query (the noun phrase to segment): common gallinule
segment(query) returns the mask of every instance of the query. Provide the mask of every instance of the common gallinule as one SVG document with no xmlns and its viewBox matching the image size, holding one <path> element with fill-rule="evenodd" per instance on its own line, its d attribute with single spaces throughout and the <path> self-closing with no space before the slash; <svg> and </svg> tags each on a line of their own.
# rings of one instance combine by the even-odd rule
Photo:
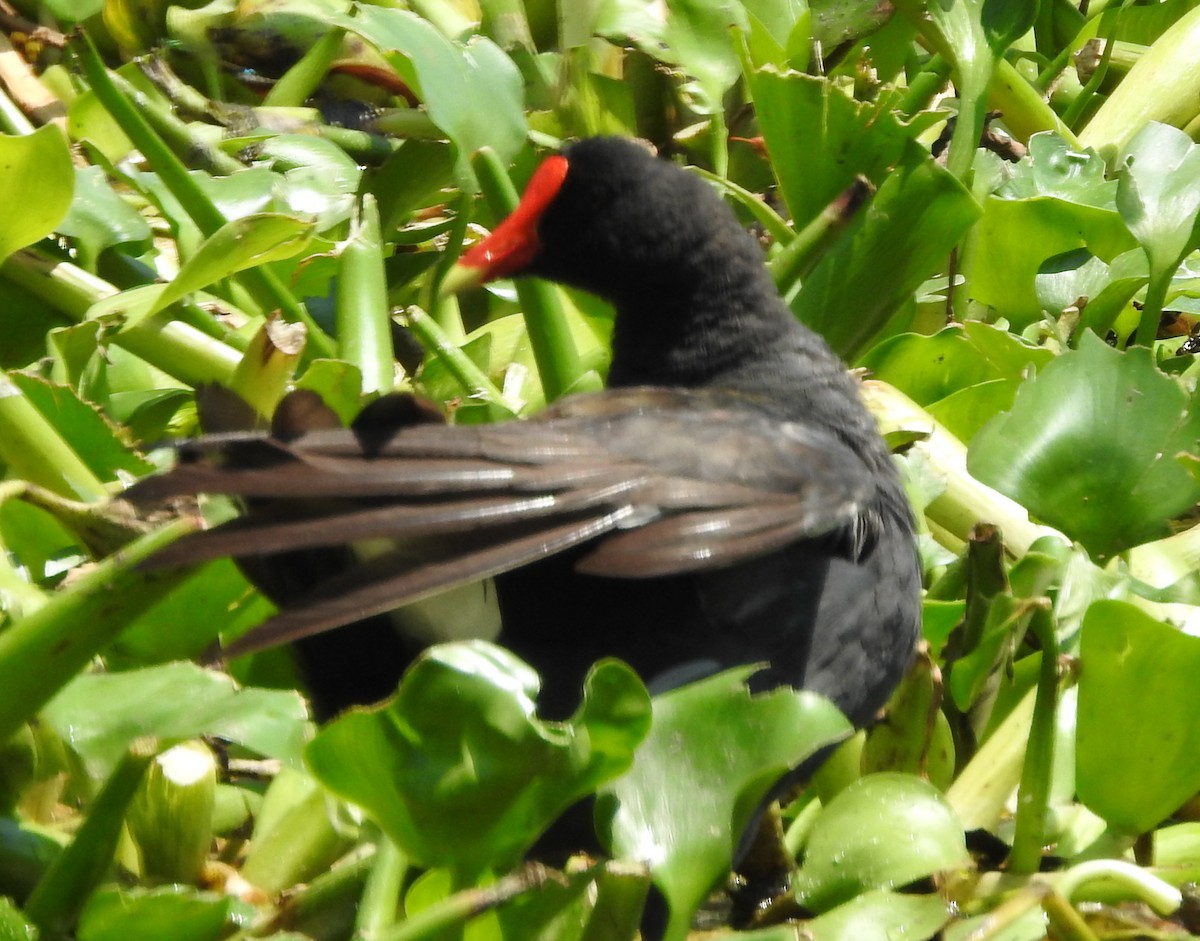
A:
<svg viewBox="0 0 1200 941">
<path fill-rule="evenodd" d="M 551 718 L 569 714 L 578 703 L 582 677 L 595 660 L 614 655 L 632 664 L 653 689 L 664 689 L 738 664 L 767 663 L 753 681 L 762 687 L 786 683 L 824 693 L 860 726 L 884 703 L 911 658 L 918 631 L 920 581 L 912 518 L 892 459 L 845 366 L 816 334 L 793 319 L 765 270 L 760 248 L 706 183 L 627 140 L 595 137 L 569 146 L 539 166 L 518 209 L 462 258 L 449 277 L 455 288 L 509 275 L 535 275 L 592 292 L 615 304 L 613 353 L 607 391 L 569 396 L 526 421 L 458 427 L 435 423 L 412 398 L 384 398 L 345 431 L 308 398 L 286 399 L 273 433 L 209 436 L 184 445 L 179 467 L 140 486 L 142 499 L 201 492 L 241 495 L 250 501 L 246 516 L 171 546 L 160 561 L 171 565 L 231 554 L 261 572 L 264 558 L 286 551 L 287 579 L 270 582 L 285 610 L 232 650 L 297 640 L 322 713 L 389 693 L 408 659 L 431 639 L 368 628 L 312 636 L 454 586 L 493 576 L 503 627 L 498 640 L 537 668 L 545 683 L 539 705 Z M 301 551 L 381 537 L 400 538 L 402 547 L 328 576 Z"/>
</svg>

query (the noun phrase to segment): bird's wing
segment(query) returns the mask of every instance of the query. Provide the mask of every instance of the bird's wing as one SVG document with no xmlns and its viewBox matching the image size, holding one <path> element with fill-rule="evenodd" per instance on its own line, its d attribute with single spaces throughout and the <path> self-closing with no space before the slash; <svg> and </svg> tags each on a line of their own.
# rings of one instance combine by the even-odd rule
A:
<svg viewBox="0 0 1200 941">
<path fill-rule="evenodd" d="M 236 643 L 238 653 L 294 640 L 437 593 L 456 584 L 492 576 L 575 546 L 594 543 L 577 567 L 590 574 L 632 578 L 661 576 L 724 566 L 768 553 L 799 539 L 825 537 L 854 557 L 871 537 L 863 532 L 864 507 L 873 497 L 873 480 L 856 455 L 832 434 L 800 423 L 782 422 L 735 397 L 706 391 L 627 389 L 573 397 L 528 421 L 486 426 L 400 425 L 379 418 L 384 406 L 350 429 L 331 427 L 324 419 L 277 421 L 274 433 L 223 433 L 184 443 L 176 469 L 138 484 L 131 496 L 140 502 L 202 492 L 249 497 L 245 516 L 169 546 L 152 561 L 157 566 L 181 565 L 225 556 L 246 557 L 384 538 L 400 540 L 399 547 L 334 576 L 276 618 Z"/>
</svg>

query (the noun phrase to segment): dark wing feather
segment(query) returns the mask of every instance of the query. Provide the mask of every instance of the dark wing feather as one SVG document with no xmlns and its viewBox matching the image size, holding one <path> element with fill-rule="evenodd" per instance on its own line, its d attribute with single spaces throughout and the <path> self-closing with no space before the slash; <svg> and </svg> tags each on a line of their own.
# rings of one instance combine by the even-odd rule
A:
<svg viewBox="0 0 1200 941">
<path fill-rule="evenodd" d="M 378 538 L 401 539 L 403 548 L 338 574 L 230 649 L 241 652 L 297 639 L 592 541 L 596 545 L 578 564 L 582 572 L 615 577 L 642 578 L 724 567 L 770 553 L 799 540 L 821 538 L 853 557 L 870 541 L 864 508 L 874 498 L 874 479 L 852 450 L 831 434 L 802 424 L 778 421 L 754 403 L 724 393 L 636 388 L 571 397 L 527 422 L 465 427 L 422 424 L 391 428 L 378 421 L 356 428 L 304 427 L 302 420 L 289 420 L 287 442 L 261 433 L 216 435 L 186 443 L 177 469 L 138 485 L 131 494 L 139 501 L 204 491 L 252 498 L 247 515 L 210 531 L 182 540 L 155 557 L 154 565 L 179 565 L 225 556 L 248 557 Z"/>
</svg>

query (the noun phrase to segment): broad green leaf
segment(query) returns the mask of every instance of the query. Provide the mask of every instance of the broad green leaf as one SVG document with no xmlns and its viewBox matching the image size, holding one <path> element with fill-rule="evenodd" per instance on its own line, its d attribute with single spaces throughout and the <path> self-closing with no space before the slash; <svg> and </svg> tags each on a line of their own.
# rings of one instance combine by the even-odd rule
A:
<svg viewBox="0 0 1200 941">
<path fill-rule="evenodd" d="M 522 106 L 522 77 L 510 58 L 490 40 L 476 35 L 464 44 L 446 38 L 425 20 L 406 10 L 359 6 L 356 17 L 330 16 L 327 22 L 341 26 L 376 46 L 419 96 L 435 124 L 448 135 L 457 148 L 456 172 L 461 189 L 475 191 L 474 175 L 470 165 L 470 156 L 483 147 L 491 147 L 504 163 L 509 163 L 525 142 L 527 126 Z"/>
<path fill-rule="evenodd" d="M 894 14 L 894 10 L 883 6 L 872 0 L 810 0 L 813 39 L 821 43 L 826 50 L 836 48 L 861 36 L 867 35 L 880 28 L 887 19 Z"/>
<path fill-rule="evenodd" d="M 905 334 L 890 338 L 872 349 L 858 364 L 870 370 L 872 376 L 893 385 L 928 410 L 963 441 L 969 441 L 981 425 L 1000 411 L 1010 408 L 1017 389 L 1025 377 L 1054 359 L 1052 351 L 1037 347 L 1006 331 L 976 320 L 949 326 L 933 335 Z"/>
<path fill-rule="evenodd" d="M 77 933 L 78 941 L 158 941 L 167 937 L 173 941 L 217 941 L 227 930 L 227 920 L 233 900 L 231 896 L 199 891 L 181 886 L 173 885 L 152 889 L 107 887 L 96 892 L 82 912 Z"/>
<path fill-rule="evenodd" d="M 341 148 L 319 137 L 298 134 L 276 136 L 261 143 L 257 149 L 259 156 L 269 162 L 274 170 L 283 176 L 278 191 L 281 209 L 295 215 L 312 219 L 317 231 L 323 232 L 350 217 L 363 171 Z"/>
<path fill-rule="evenodd" d="M 105 248 L 120 244 L 148 242 L 151 233 L 149 225 L 130 205 L 118 197 L 106 180 L 104 172 L 100 167 L 87 167 L 76 171 L 76 183 L 73 201 L 67 215 L 56 227 L 56 231 L 75 240 L 79 255 L 81 267 L 94 270 L 97 257 Z"/>
<path fill-rule="evenodd" d="M 1200 408 L 1177 383 L 1157 370 L 1148 351 L 1136 349 L 1118 353 L 1092 334 L 1086 334 L 1077 350 L 1064 353 L 1019 390 L 1012 410 L 985 426 L 970 444 L 967 467 L 974 476 L 1024 505 L 1033 515 L 1083 543 L 1092 554 L 1103 558 L 1166 533 L 1168 521 L 1190 509 L 1200 498 L 1200 488 L 1175 459 L 1179 452 L 1194 452 L 1200 436 Z"/>
<path fill-rule="evenodd" d="M 821 811 L 807 842 L 804 864 L 794 878 L 793 889 L 799 902 L 811 911 L 826 912 L 869 890 L 898 888 L 936 873 L 970 866 L 962 826 L 942 794 L 929 783 L 911 774 L 883 773 L 863 777 L 843 790 Z"/>
<path fill-rule="evenodd" d="M 1151 123 L 1133 138 L 1123 155 L 1121 173 L 1118 179 L 1116 202 L 1123 218 L 1146 251 L 1154 267 L 1177 264 L 1196 242 L 1195 228 L 1200 206 L 1200 150 L 1185 133 L 1167 125 Z"/>
<path fill-rule="evenodd" d="M 1094 150 L 1075 146 L 1055 132 L 1039 132 L 1029 140 L 1028 157 L 1008 167 L 1009 178 L 997 188 L 996 194 L 1004 198 L 1022 199 L 1040 196 L 1054 197 L 1070 203 L 1104 209 L 1115 209 L 1117 183 L 1107 178 L 1107 166 Z"/>
<path fill-rule="evenodd" d="M 1194 682 L 1200 668 L 1200 641 L 1124 602 L 1102 600 L 1092 604 L 1083 620 L 1076 743 L 1077 789 L 1081 801 L 1112 825 L 1129 833 L 1147 833 L 1200 789 L 1200 728 L 1194 719 L 1200 712 L 1200 687 Z"/>
<path fill-rule="evenodd" d="M 953 178 L 927 157 L 914 165 L 901 165 L 887 177 L 872 200 L 805 280 L 790 307 L 799 319 L 822 335 L 839 354 L 850 361 L 864 351 L 926 279 L 941 268 L 955 243 L 978 217 L 979 207 L 967 191 Z M 847 285 L 858 286 L 848 292 Z"/>
<path fill-rule="evenodd" d="M 814 941 L 918 941 L 937 936 L 937 932 L 951 920 L 950 905 L 939 895 L 906 894 L 881 890 L 870 890 L 804 924 L 804 932 Z M 738 939 L 750 940 L 750 936 L 738 935 Z"/>
<path fill-rule="evenodd" d="M 1035 278 L 1035 291 L 1040 307 L 1056 317 L 1069 307 L 1080 308 L 1080 326 L 1104 336 L 1135 295 L 1149 281 L 1148 259 L 1142 249 L 1133 249 L 1116 256 L 1109 265 L 1083 248 L 1046 259 Z"/>
<path fill-rule="evenodd" d="M 259 689 L 239 689 L 230 678 L 189 663 L 180 662 L 121 673 L 79 675 L 45 707 L 42 716 L 84 760 L 95 777 L 107 774 L 135 738 L 149 735 L 167 741 L 209 736 L 227 739 L 262 755 L 296 763 L 309 730 L 305 706 L 296 692 Z"/>
<path fill-rule="evenodd" d="M 151 469 L 151 465 L 128 448 L 116 429 L 98 409 L 80 399 L 73 389 L 67 386 L 50 383 L 26 374 L 14 373 L 10 378 L 35 407 L 53 426 L 97 477 L 104 481 L 116 481 L 121 471 L 139 477 Z"/>
<path fill-rule="evenodd" d="M 831 83 L 806 75 L 767 68 L 748 71 L 746 79 L 755 104 L 755 111 L 783 197 L 797 230 L 810 222 L 860 174 L 879 187 L 902 159 L 912 165 L 924 158 L 911 142 L 916 130 L 899 122 L 890 112 L 855 101 Z"/>
<path fill-rule="evenodd" d="M 0 263 L 18 249 L 32 244 L 51 233 L 70 208 L 75 182 L 75 174 L 66 140 L 58 127 L 51 123 L 26 136 L 0 135 L 0 205 L 5 207 L 0 223 Z"/>
<path fill-rule="evenodd" d="M 617 661 L 602 661 L 587 676 L 581 706 L 567 723 L 538 720 L 534 700 L 539 681 L 530 668 L 504 649 L 477 640 L 431 647 L 406 673 L 394 699 L 375 710 L 349 712 L 324 728 L 309 746 L 305 756 L 315 776 L 334 793 L 364 808 L 413 860 L 421 865 L 449 867 L 464 875 L 511 866 L 567 807 L 627 768 L 650 720 L 649 696 L 632 670 Z"/>
<path fill-rule="evenodd" d="M 851 733 L 850 725 L 831 703 L 813 694 L 784 688 L 753 696 L 744 684 L 754 667 L 741 667 L 655 697 L 654 720 L 648 738 L 638 751 L 632 769 L 607 789 L 597 805 L 597 821 L 612 813 L 609 843 L 615 855 L 650 862 L 653 880 L 670 904 L 669 941 L 684 937 L 696 908 L 731 867 L 734 850 L 762 801 L 787 770 Z"/>
<path fill-rule="evenodd" d="M 261 213 L 241 217 L 227 223 L 202 243 L 194 255 L 188 259 L 172 281 L 162 286 L 156 298 L 145 311 L 127 321 L 127 327 L 140 321 L 140 317 L 153 315 L 193 292 L 206 287 L 239 271 L 300 254 L 307 247 L 314 228 L 312 223 L 292 216 L 270 213 Z"/>
<path fill-rule="evenodd" d="M 1011 178 L 985 200 L 968 277 L 972 298 L 989 306 L 1019 329 L 1041 320 L 1045 304 L 1039 293 L 1039 275 L 1052 273 L 1070 253 L 1084 249 L 1102 261 L 1113 262 L 1116 257 L 1137 245 L 1116 209 L 1116 184 L 1106 179 L 1103 161 L 1092 151 L 1073 147 L 1056 134 L 1042 133 L 1031 138 L 1029 158 L 1014 165 Z M 1052 312 L 1061 311 L 1061 307 L 1049 306 Z M 1057 303 L 1057 295 L 1045 299 Z"/>
</svg>

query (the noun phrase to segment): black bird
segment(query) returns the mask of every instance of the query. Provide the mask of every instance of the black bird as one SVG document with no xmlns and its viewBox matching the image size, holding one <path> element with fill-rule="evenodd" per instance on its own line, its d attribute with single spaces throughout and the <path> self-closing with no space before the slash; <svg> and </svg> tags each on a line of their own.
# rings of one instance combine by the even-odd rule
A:
<svg viewBox="0 0 1200 941">
<path fill-rule="evenodd" d="M 323 712 L 381 697 L 428 638 L 397 636 L 375 626 L 312 636 L 461 584 L 493 576 L 503 626 L 498 640 L 538 669 L 544 683 L 539 705 L 549 717 L 564 717 L 577 706 L 583 675 L 595 660 L 612 655 L 629 662 L 656 691 L 747 662 L 767 664 L 753 681 L 762 688 L 786 683 L 828 695 L 857 726 L 871 721 L 911 659 L 918 631 L 920 580 L 912 517 L 890 455 L 845 366 L 816 334 L 796 321 L 772 285 L 757 244 L 705 182 L 628 140 L 595 137 L 569 146 L 540 165 L 518 209 L 460 261 L 448 280 L 455 289 L 501 276 L 534 275 L 593 292 L 616 307 L 612 363 L 605 392 L 569 396 L 527 421 L 456 427 L 433 422 L 415 399 L 390 397 L 368 408 L 349 431 L 307 397 L 286 398 L 271 433 L 216 434 L 185 444 L 177 469 L 139 485 L 142 500 L 204 491 L 247 497 L 247 515 L 168 548 L 160 562 L 173 565 L 232 554 L 255 574 L 274 553 L 294 563 L 288 581 L 268 589 L 285 610 L 230 649 L 236 651 L 296 640 Z M 380 537 L 400 538 L 402 547 L 328 575 L 312 568 L 307 550 Z"/>
</svg>

